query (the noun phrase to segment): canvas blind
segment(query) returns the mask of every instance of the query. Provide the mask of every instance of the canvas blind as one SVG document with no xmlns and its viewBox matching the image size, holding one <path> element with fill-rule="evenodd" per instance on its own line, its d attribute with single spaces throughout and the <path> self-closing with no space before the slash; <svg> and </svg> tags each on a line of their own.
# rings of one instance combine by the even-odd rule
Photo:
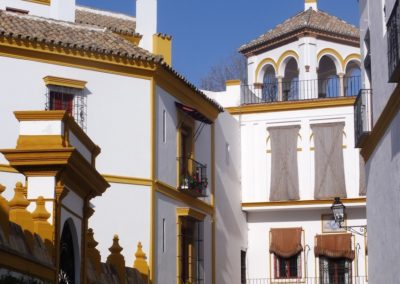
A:
<svg viewBox="0 0 400 284">
<path fill-rule="evenodd" d="M 359 169 L 360 173 L 359 178 L 359 195 L 361 196 L 365 196 L 367 192 L 366 179 L 366 175 L 365 171 L 366 171 L 364 158 L 360 155 L 359 156 L 359 160 L 360 158 L 359 165 Z"/>
<path fill-rule="evenodd" d="M 314 195 L 315 199 L 330 199 L 336 197 L 340 197 L 344 198 L 347 197 L 346 190 L 344 170 L 343 147 L 343 133 L 344 125 L 343 121 L 338 123 L 317 124 L 311 125 L 314 136 L 315 154 L 315 182 Z"/>
<path fill-rule="evenodd" d="M 316 242 L 314 250 L 316 258 L 317 257 L 323 256 L 331 258 L 346 258 L 350 260 L 353 260 L 355 256 L 355 252 L 352 249 L 351 241 L 352 241 L 352 234 L 327 234 L 325 235 L 316 235 Z"/>
<path fill-rule="evenodd" d="M 271 236 L 270 245 L 270 250 L 269 248 L 270 253 L 273 253 L 280 257 L 287 258 L 294 256 L 301 252 L 303 249 L 301 242 L 301 236 L 302 228 L 273 228 L 270 232 L 270 238 Z"/>
<path fill-rule="evenodd" d="M 298 173 L 297 150 L 297 142 L 300 126 L 296 125 L 292 126 L 276 127 L 269 127 L 268 130 L 270 135 L 271 145 L 271 184 L 269 201 L 295 200 L 299 200 L 299 184 Z"/>
</svg>

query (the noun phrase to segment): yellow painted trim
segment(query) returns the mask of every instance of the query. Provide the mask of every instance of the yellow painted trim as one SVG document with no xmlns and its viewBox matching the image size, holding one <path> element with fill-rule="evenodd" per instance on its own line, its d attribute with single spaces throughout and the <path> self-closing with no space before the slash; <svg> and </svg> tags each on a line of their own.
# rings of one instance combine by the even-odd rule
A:
<svg viewBox="0 0 400 284">
<path fill-rule="evenodd" d="M 400 107 L 400 85 L 397 86 L 390 97 L 381 113 L 364 145 L 364 146 L 361 150 L 361 155 L 363 156 L 366 163 L 369 159 L 390 126 L 393 120 L 398 114 Z"/>
<path fill-rule="evenodd" d="M 149 262 L 150 272 L 150 283 L 157 283 L 157 277 L 155 273 L 156 261 L 156 244 L 157 240 L 156 235 L 157 212 L 156 203 L 156 185 L 157 159 L 157 153 L 156 149 L 157 137 L 157 125 L 156 116 L 157 112 L 156 108 L 157 106 L 156 101 L 157 103 L 156 81 L 152 77 L 150 86 L 151 86 L 150 102 L 151 126 L 151 154 L 150 152 L 151 160 L 151 168 L 150 168 L 152 183 L 151 194 L 150 217 L 150 258 Z"/>
<path fill-rule="evenodd" d="M 133 59 L 122 58 L 114 55 L 106 55 L 88 51 L 78 51 L 70 48 L 62 47 L 55 47 L 49 44 L 43 43 L 34 43 L 27 41 L 8 38 L 0 37 L 0 56 L 5 56 L 20 59 L 71 67 L 108 73 L 144 79 L 150 79 L 156 68 L 156 64 Z"/>
<path fill-rule="evenodd" d="M 184 208 L 176 208 L 176 213 L 178 217 L 183 217 L 188 216 L 193 218 L 199 221 L 203 221 L 204 220 L 206 216 L 205 214 L 195 210 L 196 209 L 186 207 Z"/>
<path fill-rule="evenodd" d="M 63 136 L 59 135 L 19 135 L 17 142 L 17 148 L 20 149 L 57 149 L 64 146 L 65 142 Z"/>
<path fill-rule="evenodd" d="M 227 80 L 225 83 L 226 86 L 236 86 L 241 85 L 241 81 L 239 80 Z"/>
<path fill-rule="evenodd" d="M 38 4 L 50 6 L 51 5 L 51 1 L 49 0 L 24 0 L 22 1 L 29 2 L 30 2 Z"/>
<path fill-rule="evenodd" d="M 266 207 L 288 206 L 312 205 L 320 205 L 331 204 L 333 203 L 333 199 L 329 199 L 327 200 L 309 200 L 287 201 L 280 201 L 258 202 L 246 202 L 242 203 L 242 208 Z M 361 197 L 359 198 L 344 198 L 340 200 L 345 204 L 364 203 L 366 203 L 366 199 L 365 197 Z"/>
<path fill-rule="evenodd" d="M 305 0 L 305 3 L 317 3 L 317 0 Z"/>
<path fill-rule="evenodd" d="M 171 66 L 172 64 L 172 39 L 171 37 L 167 37 L 159 34 L 154 34 L 153 37 L 153 54 L 159 55 L 163 56 L 164 62 Z"/>
<path fill-rule="evenodd" d="M 16 173 L 20 173 L 18 171 L 9 165 L 5 164 L 0 164 L 0 172 Z"/>
<path fill-rule="evenodd" d="M 56 110 L 52 111 L 15 111 L 14 114 L 18 121 L 43 121 L 60 120 L 64 120 L 67 116 L 67 112 L 63 110 Z"/>
<path fill-rule="evenodd" d="M 138 46 L 142 38 L 142 36 L 140 35 L 129 35 L 125 34 L 117 33 L 119 35 L 130 42 L 137 46 Z"/>
<path fill-rule="evenodd" d="M 215 124 L 212 124 L 211 127 L 211 187 L 212 185 L 211 191 L 212 197 L 211 199 L 211 203 L 213 207 L 212 226 L 212 259 L 212 284 L 216 284 L 216 220 L 217 222 L 215 209 L 216 199 L 215 193 L 216 191 L 216 172 L 215 149 Z"/>
<path fill-rule="evenodd" d="M 258 80 L 258 76 L 260 72 L 263 67 L 264 66 L 269 64 L 269 65 L 273 66 L 274 70 L 275 70 L 275 74 L 277 75 L 278 69 L 278 64 L 273 60 L 275 59 L 270 58 L 266 58 L 262 60 L 258 65 L 255 72 L 255 79 L 256 83 Z"/>
<path fill-rule="evenodd" d="M 317 58 L 318 66 L 322 57 L 326 55 L 331 55 L 335 57 L 339 62 L 341 66 L 341 70 L 338 70 L 338 72 L 342 72 L 344 70 L 345 62 L 343 58 L 339 52 L 331 48 L 327 48 L 323 49 L 318 52 Z"/>
<path fill-rule="evenodd" d="M 279 75 L 279 73 L 281 66 L 282 63 L 286 58 L 291 57 L 295 58 L 297 62 L 298 66 L 299 66 L 299 57 L 298 53 L 293 50 L 289 50 L 282 53 L 282 54 L 279 58 L 277 62 L 278 72 L 277 70 L 278 74 L 276 75 Z"/>
<path fill-rule="evenodd" d="M 179 191 L 175 188 L 169 185 L 159 181 L 156 181 L 156 191 L 165 195 L 175 200 L 180 201 L 197 210 L 205 213 L 209 215 L 213 216 L 214 212 L 214 208 L 212 205 L 208 204 L 207 203 L 196 198 L 194 198 L 186 194 Z"/>
<path fill-rule="evenodd" d="M 47 76 L 43 78 L 43 79 L 46 85 L 46 86 L 51 85 L 53 85 L 65 87 L 69 87 L 79 89 L 84 89 L 87 83 L 86 81 L 71 79 L 64 78 L 52 76 Z"/>
<path fill-rule="evenodd" d="M 357 60 L 360 64 L 361 62 L 361 55 L 359 54 L 354 54 L 356 53 L 352 54 L 351 54 L 347 56 L 344 60 L 344 66 L 343 70 L 345 73 L 348 63 L 355 60 Z"/>
<path fill-rule="evenodd" d="M 148 186 L 152 186 L 152 180 L 150 179 L 141 178 L 135 177 L 121 176 L 105 174 L 102 174 L 106 181 L 110 183 L 127 184 L 133 185 Z"/>
<path fill-rule="evenodd" d="M 318 99 L 306 101 L 282 102 L 262 104 L 245 105 L 237 107 L 230 107 L 225 109 L 231 114 L 234 115 L 252 114 L 254 113 L 273 112 L 283 111 L 300 110 L 312 109 L 321 108 L 340 107 L 347 106 L 353 106 L 355 101 L 355 97 L 337 97 L 339 98 L 327 99 Z"/>
</svg>

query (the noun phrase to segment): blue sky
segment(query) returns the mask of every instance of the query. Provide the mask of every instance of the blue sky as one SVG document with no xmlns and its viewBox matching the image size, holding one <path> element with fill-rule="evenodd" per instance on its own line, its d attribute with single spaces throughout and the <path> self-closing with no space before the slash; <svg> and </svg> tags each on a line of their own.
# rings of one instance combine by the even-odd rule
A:
<svg viewBox="0 0 400 284">
<path fill-rule="evenodd" d="M 234 52 L 243 44 L 255 38 L 304 9 L 304 0 L 158 0 L 158 31 L 173 36 L 173 67 L 193 83 L 197 85 L 202 77 L 208 72 L 209 68 L 227 57 Z M 318 8 L 358 26 L 359 16 L 357 0 L 319 0 Z M 78 4 L 131 15 L 135 15 L 135 0 L 77 0 Z"/>
</svg>

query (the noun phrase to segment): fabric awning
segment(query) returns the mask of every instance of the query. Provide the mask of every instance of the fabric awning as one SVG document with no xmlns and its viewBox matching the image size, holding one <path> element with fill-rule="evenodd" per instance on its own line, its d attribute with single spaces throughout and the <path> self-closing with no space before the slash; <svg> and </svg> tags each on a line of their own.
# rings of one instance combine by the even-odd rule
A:
<svg viewBox="0 0 400 284">
<path fill-rule="evenodd" d="M 351 241 L 352 241 L 352 234 L 327 234 L 325 235 L 316 235 L 316 242 L 314 250 L 316 257 L 323 256 L 333 258 L 345 258 L 353 260 L 355 256 L 355 252 L 352 249 Z"/>
<path fill-rule="evenodd" d="M 303 249 L 301 242 L 301 236 L 302 228 L 275 228 L 271 230 L 270 253 L 273 253 L 279 256 L 284 258 L 288 258 L 296 255 L 302 251 Z"/>
<path fill-rule="evenodd" d="M 210 124 L 214 123 L 196 109 L 182 104 L 177 102 L 175 102 L 176 107 L 185 113 L 189 115 L 194 119 L 201 122 L 208 124 Z"/>
</svg>

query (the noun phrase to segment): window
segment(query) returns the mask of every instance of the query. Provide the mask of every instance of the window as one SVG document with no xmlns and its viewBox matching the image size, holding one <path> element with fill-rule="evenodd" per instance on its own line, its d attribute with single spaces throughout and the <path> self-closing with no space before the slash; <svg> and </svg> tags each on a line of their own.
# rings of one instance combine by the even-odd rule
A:
<svg viewBox="0 0 400 284">
<path fill-rule="evenodd" d="M 301 255 L 300 253 L 296 255 L 291 257 L 286 258 L 279 256 L 275 254 L 274 257 L 274 272 L 275 278 L 281 278 L 285 279 L 290 278 L 301 278 Z"/>
<path fill-rule="evenodd" d="M 86 123 L 87 97 L 85 93 L 85 88 L 86 82 L 82 81 L 69 79 L 50 76 L 46 76 L 48 77 L 43 78 L 46 85 L 46 101 L 45 110 L 63 110 L 67 111 L 70 115 L 74 117 L 75 121 L 79 124 L 84 131 L 86 131 Z"/>
<path fill-rule="evenodd" d="M 241 284 L 246 284 L 246 251 L 243 251 L 242 249 L 241 254 Z"/>
<path fill-rule="evenodd" d="M 320 284 L 350 284 L 352 275 L 351 272 L 351 260 L 344 258 L 337 258 L 320 257 L 319 261 L 320 273 Z"/>
<path fill-rule="evenodd" d="M 179 236 L 179 253 L 178 257 L 179 265 L 179 276 L 178 274 L 179 283 L 190 284 L 199 284 L 203 283 L 203 256 L 202 249 L 203 251 L 202 236 L 202 222 L 199 221 L 189 216 L 181 216 L 179 219 L 180 227 Z"/>
<path fill-rule="evenodd" d="M 163 130 L 162 137 L 163 137 L 162 139 L 163 143 L 166 143 L 167 131 L 167 122 L 166 111 L 164 108 L 163 113 L 163 123 L 162 121 L 163 125 Z"/>
</svg>

